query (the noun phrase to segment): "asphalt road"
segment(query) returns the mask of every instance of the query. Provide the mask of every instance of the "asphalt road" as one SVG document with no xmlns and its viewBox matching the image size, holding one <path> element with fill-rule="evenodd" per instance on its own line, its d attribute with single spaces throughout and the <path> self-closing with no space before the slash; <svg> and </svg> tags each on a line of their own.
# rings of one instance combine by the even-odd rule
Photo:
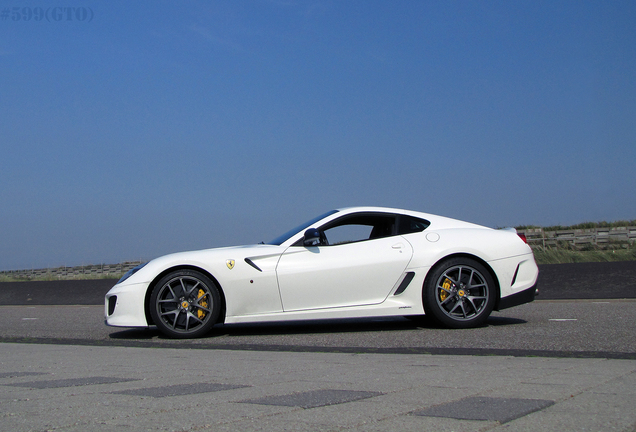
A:
<svg viewBox="0 0 636 432">
<path fill-rule="evenodd" d="M 418 353 L 576 357 L 636 359 L 636 262 L 568 264 L 541 267 L 540 296 L 535 302 L 492 314 L 484 327 L 465 330 L 450 330 L 437 327 L 425 320 L 418 322 L 403 318 L 337 320 L 307 322 L 218 326 L 205 338 L 185 341 L 163 338 L 155 329 L 145 330 L 112 328 L 104 326 L 101 299 L 114 281 L 88 281 L 43 283 L 17 283 L 0 285 L 0 342 L 70 343 L 88 345 L 157 346 L 216 349 L 227 348 L 249 350 L 389 353 Z"/>
</svg>

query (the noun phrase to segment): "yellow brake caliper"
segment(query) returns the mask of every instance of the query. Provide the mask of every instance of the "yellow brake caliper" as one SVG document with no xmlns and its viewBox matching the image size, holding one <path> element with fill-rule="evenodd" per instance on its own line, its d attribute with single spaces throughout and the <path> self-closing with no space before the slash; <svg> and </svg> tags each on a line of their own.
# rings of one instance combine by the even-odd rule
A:
<svg viewBox="0 0 636 432">
<path fill-rule="evenodd" d="M 442 286 L 443 290 L 440 290 L 440 295 L 439 293 L 440 300 L 443 302 L 448 296 L 448 292 L 446 291 L 450 291 L 451 287 L 451 283 L 450 279 L 446 278 L 443 283 Z"/>
<path fill-rule="evenodd" d="M 208 308 L 208 302 L 205 300 L 200 300 L 207 295 L 204 293 L 206 292 L 201 289 L 199 289 L 198 294 L 198 303 L 200 306 L 204 308 Z M 198 309 L 197 312 L 197 316 L 199 319 L 203 319 L 205 317 L 206 313 L 202 309 Z"/>
</svg>

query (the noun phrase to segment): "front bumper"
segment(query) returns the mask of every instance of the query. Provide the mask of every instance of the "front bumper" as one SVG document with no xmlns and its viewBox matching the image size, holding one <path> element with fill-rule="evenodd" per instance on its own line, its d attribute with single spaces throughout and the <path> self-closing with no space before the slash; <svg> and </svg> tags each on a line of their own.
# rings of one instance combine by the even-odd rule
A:
<svg viewBox="0 0 636 432">
<path fill-rule="evenodd" d="M 145 310 L 145 299 L 148 283 L 124 284 L 117 284 L 105 295 L 105 324 L 109 326 L 124 327 L 148 327 Z"/>
</svg>

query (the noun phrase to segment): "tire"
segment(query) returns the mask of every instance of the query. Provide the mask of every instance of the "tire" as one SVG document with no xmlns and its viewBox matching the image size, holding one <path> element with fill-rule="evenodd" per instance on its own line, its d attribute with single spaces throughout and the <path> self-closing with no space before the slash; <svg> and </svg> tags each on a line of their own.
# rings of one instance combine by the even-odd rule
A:
<svg viewBox="0 0 636 432">
<path fill-rule="evenodd" d="M 496 294 L 496 289 L 494 281 L 489 271 L 482 265 L 473 259 L 460 257 L 448 259 L 435 267 L 427 278 L 423 290 L 423 304 L 426 314 L 442 325 L 451 328 L 470 328 L 483 325 L 493 310 Z"/>
<path fill-rule="evenodd" d="M 221 302 L 218 286 L 207 277 L 199 272 L 191 270 L 180 270 L 168 274 L 156 284 L 151 294 L 149 308 L 152 319 L 160 332 L 171 338 L 194 338 L 207 334 L 217 321 L 221 308 Z"/>
</svg>

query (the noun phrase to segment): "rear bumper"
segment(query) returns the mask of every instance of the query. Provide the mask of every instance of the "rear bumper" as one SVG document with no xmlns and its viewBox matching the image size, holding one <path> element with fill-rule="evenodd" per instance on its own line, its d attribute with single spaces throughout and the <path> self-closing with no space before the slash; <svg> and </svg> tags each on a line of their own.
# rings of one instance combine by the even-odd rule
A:
<svg viewBox="0 0 636 432">
<path fill-rule="evenodd" d="M 535 297 L 538 293 L 537 285 L 536 282 L 533 286 L 524 290 L 506 297 L 500 299 L 495 309 L 497 311 L 508 308 L 531 302 L 535 299 Z"/>
</svg>

